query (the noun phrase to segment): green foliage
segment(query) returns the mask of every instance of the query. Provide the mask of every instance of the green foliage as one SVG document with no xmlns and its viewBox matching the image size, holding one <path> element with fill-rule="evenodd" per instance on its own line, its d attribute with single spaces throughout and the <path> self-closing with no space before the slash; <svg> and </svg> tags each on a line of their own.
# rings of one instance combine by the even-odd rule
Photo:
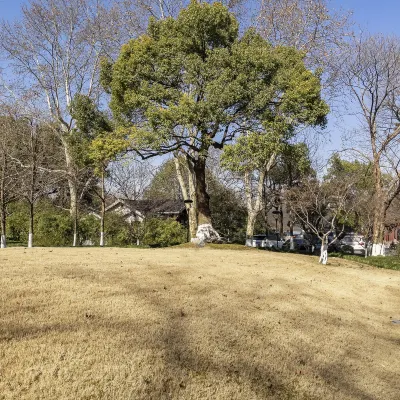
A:
<svg viewBox="0 0 400 400">
<path fill-rule="evenodd" d="M 48 201 L 38 202 L 34 218 L 34 246 L 65 246 L 70 244 L 72 240 L 72 221 L 69 213 L 53 206 Z M 7 236 L 10 240 L 24 244 L 27 243 L 29 226 L 29 210 L 26 202 L 15 202 L 9 206 L 9 215 L 7 219 Z"/>
<path fill-rule="evenodd" d="M 374 184 L 373 177 L 372 163 L 363 163 L 357 160 L 353 161 L 342 160 L 338 154 L 334 154 L 329 162 L 329 166 L 325 180 L 336 179 L 348 178 L 349 175 L 351 175 L 356 183 L 356 187 L 359 189 L 372 189 Z"/>
<path fill-rule="evenodd" d="M 7 239 L 12 240 L 17 242 L 21 242 L 25 243 L 28 239 L 29 217 L 29 211 L 28 206 L 26 202 L 15 202 L 8 205 L 7 210 L 8 214 L 7 221 Z"/>
<path fill-rule="evenodd" d="M 138 238 L 146 245 L 165 247 L 186 242 L 187 238 L 187 230 L 179 223 L 173 219 L 164 220 L 155 218 L 147 220 L 143 223 L 130 224 L 118 213 L 107 213 L 105 220 L 105 241 L 107 246 L 128 246 L 135 245 Z M 38 204 L 34 220 L 34 246 L 69 246 L 72 241 L 73 233 L 73 224 L 69 212 L 54 207 L 51 203 L 45 201 Z M 15 243 L 26 244 L 28 239 L 29 211 L 25 202 L 16 202 L 9 206 L 9 216 L 7 222 L 7 239 Z M 79 222 L 79 232 L 80 244 L 99 245 L 100 233 L 100 223 L 99 218 L 91 214 L 81 215 Z"/>
<path fill-rule="evenodd" d="M 238 138 L 235 144 L 231 145 L 226 145 L 221 159 L 221 165 L 230 170 L 241 173 L 248 171 L 252 171 L 265 168 L 271 156 L 276 153 L 282 150 L 283 146 L 280 135 L 277 135 L 273 132 L 262 134 L 251 132 Z"/>
<path fill-rule="evenodd" d="M 69 138 L 70 144 L 74 150 L 74 156 L 78 164 L 88 165 L 92 164 L 95 170 L 99 174 L 106 167 L 109 161 L 113 160 L 122 152 L 126 149 L 128 144 L 124 134 L 119 130 L 113 130 L 112 122 L 107 117 L 104 112 L 100 111 L 93 101 L 87 96 L 79 94 L 74 97 L 71 106 L 71 114 L 76 122 L 76 126 Z"/>
<path fill-rule="evenodd" d="M 268 178 L 276 184 L 278 185 L 291 187 L 300 182 L 302 178 L 306 177 L 315 176 L 315 172 L 311 166 L 311 161 L 308 147 L 305 143 L 291 144 L 287 143 L 283 145 L 281 152 L 277 158 L 277 162 L 273 169 L 272 169 Z"/>
<path fill-rule="evenodd" d="M 116 213 L 107 213 L 105 217 L 105 242 L 107 246 L 126 246 L 134 244 L 136 242 L 133 228 L 129 223 L 124 220 L 123 216 Z M 79 225 L 79 235 L 81 244 L 89 243 L 87 244 L 99 245 L 100 237 L 100 222 L 99 218 L 90 214 L 88 214 L 80 218 Z"/>
<path fill-rule="evenodd" d="M 43 209 L 35 215 L 35 225 L 34 246 L 68 246 L 72 242 L 73 234 L 73 228 L 72 221 L 68 212 L 55 210 L 50 208 L 48 209 Z"/>
<path fill-rule="evenodd" d="M 99 111 L 92 99 L 87 96 L 81 94 L 77 94 L 72 101 L 70 109 L 71 109 L 71 115 L 75 120 L 77 129 L 83 134 L 90 138 L 94 138 L 97 133 L 107 131 L 109 133 L 112 129 L 111 123 L 103 112 Z"/>
<path fill-rule="evenodd" d="M 153 218 L 146 222 L 146 232 L 144 236 L 143 243 L 151 246 L 158 247 L 164 247 L 181 244 L 187 241 L 187 230 L 178 222 L 173 219 L 163 219 Z"/>
<path fill-rule="evenodd" d="M 207 182 L 208 189 L 210 196 L 210 204 L 213 227 L 225 238 L 234 243 L 244 243 L 246 235 L 246 222 L 247 214 L 246 209 L 236 193 L 223 185 L 209 172 Z"/>
</svg>

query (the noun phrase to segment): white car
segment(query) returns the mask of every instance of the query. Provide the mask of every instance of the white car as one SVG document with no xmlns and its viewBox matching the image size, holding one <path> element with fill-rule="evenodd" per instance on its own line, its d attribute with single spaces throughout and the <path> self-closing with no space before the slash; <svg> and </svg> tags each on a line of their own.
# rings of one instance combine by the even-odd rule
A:
<svg viewBox="0 0 400 400">
<path fill-rule="evenodd" d="M 365 240 L 363 236 L 357 235 L 347 235 L 341 239 L 340 242 L 340 249 L 343 253 L 359 255 L 365 255 Z"/>
</svg>

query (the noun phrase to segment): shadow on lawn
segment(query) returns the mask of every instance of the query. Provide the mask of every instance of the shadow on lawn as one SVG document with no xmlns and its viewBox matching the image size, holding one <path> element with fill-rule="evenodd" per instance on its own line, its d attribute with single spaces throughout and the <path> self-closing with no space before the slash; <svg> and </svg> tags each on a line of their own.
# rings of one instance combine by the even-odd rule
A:
<svg viewBox="0 0 400 400">
<path fill-rule="evenodd" d="M 90 332 L 95 336 L 97 332 L 117 339 L 122 353 L 132 358 L 136 357 L 138 350 L 149 350 L 152 358 L 142 370 L 136 373 L 132 398 L 139 399 L 213 398 L 218 399 L 330 399 L 390 400 L 398 398 L 399 387 L 387 387 L 389 382 L 397 382 L 395 373 L 387 375 L 374 360 L 365 356 L 375 351 L 356 339 L 362 330 L 366 343 L 373 343 L 376 333 L 372 325 L 358 316 L 352 319 L 345 301 L 334 308 L 326 295 L 317 286 L 305 294 L 293 280 L 277 279 L 268 281 L 255 279 L 251 284 L 234 290 L 237 284 L 234 278 L 223 277 L 216 284 L 213 276 L 194 271 L 166 268 L 153 269 L 148 281 L 122 273 L 122 278 L 116 278 L 112 271 L 97 277 L 95 273 L 79 274 L 80 281 L 100 286 L 106 281 L 111 292 L 92 296 L 93 307 L 99 301 L 118 302 L 121 297 L 127 306 L 140 303 L 144 313 L 133 318 L 95 310 L 90 314 L 84 314 L 83 309 L 73 310 L 80 318 L 78 322 L 47 324 L 15 322 L 0 326 L 0 341 L 31 339 L 56 332 Z M 364 306 L 364 311 L 374 319 L 379 319 L 379 309 Z M 376 339 L 381 344 L 393 343 L 394 337 L 389 331 L 386 337 L 382 335 Z M 312 299 L 319 307 L 318 311 L 307 307 Z M 343 314 L 350 316 L 344 319 L 337 317 Z M 69 271 L 64 277 L 71 280 Z M 289 287 L 291 296 L 287 295 Z"/>
</svg>

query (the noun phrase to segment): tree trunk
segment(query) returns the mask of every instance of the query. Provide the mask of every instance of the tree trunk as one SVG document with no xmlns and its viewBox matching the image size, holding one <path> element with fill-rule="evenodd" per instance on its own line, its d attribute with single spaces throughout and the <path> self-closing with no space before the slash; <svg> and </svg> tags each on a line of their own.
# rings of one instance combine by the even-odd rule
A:
<svg viewBox="0 0 400 400">
<path fill-rule="evenodd" d="M 254 212 L 248 210 L 247 222 L 246 229 L 246 238 L 251 238 L 254 234 L 254 230 L 255 224 L 257 217 L 258 213 Z"/>
<path fill-rule="evenodd" d="M 325 265 L 327 264 L 328 256 L 328 235 L 322 237 L 321 250 L 319 261 L 321 264 Z"/>
<path fill-rule="evenodd" d="M 244 181 L 246 201 L 247 215 L 248 213 L 246 232 L 246 241 L 253 236 L 255 223 L 257 217 L 262 210 L 266 203 L 266 200 L 264 194 L 264 185 L 265 179 L 273 164 L 276 158 L 276 154 L 275 153 L 270 156 L 270 158 L 263 168 L 260 170 L 258 178 L 257 186 L 255 190 L 253 190 L 251 179 L 251 171 L 245 171 L 244 176 Z"/>
<path fill-rule="evenodd" d="M 187 156 L 185 156 L 186 165 L 186 169 L 188 174 L 188 183 L 186 184 L 182 170 L 182 165 L 177 155 L 175 155 L 174 159 L 175 167 L 179 184 L 181 189 L 184 200 L 192 200 L 192 203 L 185 203 L 186 210 L 188 219 L 189 241 L 196 238 L 197 228 L 197 205 L 195 187 L 195 179 L 193 169 L 191 162 Z"/>
<path fill-rule="evenodd" d="M 373 235 L 372 256 L 384 255 L 384 229 L 385 229 L 384 225 L 385 213 L 383 205 L 378 204 L 375 209 L 374 218 Z"/>
<path fill-rule="evenodd" d="M 196 236 L 198 227 L 197 212 L 196 184 L 195 183 L 196 179 L 193 167 L 191 160 L 187 156 L 186 160 L 188 172 L 188 182 L 189 198 L 194 201 L 189 209 L 189 219 L 190 241 L 197 237 Z"/>
<path fill-rule="evenodd" d="M 29 204 L 29 225 L 28 244 L 28 248 L 32 248 L 33 247 L 33 243 L 34 225 L 34 204 L 35 203 L 31 202 Z"/>
<path fill-rule="evenodd" d="M 195 175 L 195 191 L 197 203 L 198 225 L 206 224 L 211 224 L 211 215 L 209 203 L 209 196 L 207 192 L 205 171 L 206 167 L 206 159 L 203 157 L 199 157 L 197 161 L 195 159 L 193 167 Z"/>
<path fill-rule="evenodd" d="M 263 190 L 266 173 L 265 171 L 260 172 L 256 193 L 253 193 L 250 172 L 246 171 L 244 174 L 244 179 L 246 199 L 247 217 L 246 236 L 246 240 L 251 238 L 254 233 L 254 228 L 257 217 L 262 210 L 264 201 L 263 196 Z"/>
<path fill-rule="evenodd" d="M 104 172 L 104 168 L 102 168 L 101 183 L 101 220 L 100 239 L 100 246 L 102 247 L 104 246 L 104 242 L 105 214 L 105 187 Z"/>
<path fill-rule="evenodd" d="M 68 134 L 64 125 L 61 124 L 61 140 L 63 145 L 66 164 L 66 168 L 67 174 L 66 176 L 68 183 L 70 198 L 70 214 L 73 219 L 73 247 L 77 247 L 78 237 L 78 209 L 77 211 L 78 203 L 78 199 L 76 183 L 76 172 L 74 168 L 74 164 L 72 155 L 70 153 L 69 142 L 65 139 Z"/>
<path fill-rule="evenodd" d="M 320 263 L 324 265 L 328 264 L 327 263 L 328 257 L 328 245 L 324 243 L 324 244 L 321 245 L 321 252 L 319 262 Z"/>
<path fill-rule="evenodd" d="M 283 211 L 282 202 L 279 207 L 280 214 L 279 215 L 279 229 L 280 237 L 282 238 L 284 231 L 283 215 Z"/>
<path fill-rule="evenodd" d="M 206 181 L 206 158 L 201 156 L 198 159 L 193 161 L 193 168 L 195 179 L 195 194 L 197 205 L 197 217 L 198 227 L 196 235 L 197 240 L 201 242 L 214 242 L 220 240 L 220 236 L 212 226 L 211 215 L 209 203 L 209 196 L 207 192 Z"/>
<path fill-rule="evenodd" d="M 0 223 L 1 232 L 0 237 L 0 248 L 6 248 L 6 210 L 5 189 L 5 159 L 4 161 L 2 171 L 0 186 Z"/>
<path fill-rule="evenodd" d="M 1 199 L 0 215 L 1 223 L 1 229 L 0 244 L 0 248 L 6 248 L 6 212 L 5 205 L 3 199 Z"/>
<path fill-rule="evenodd" d="M 374 165 L 375 195 L 374 219 L 373 222 L 373 235 L 372 256 L 384 255 L 384 224 L 386 213 L 384 201 L 384 196 L 382 186 L 382 178 L 380 166 L 380 161 L 378 155 L 375 155 L 374 160 Z"/>
<path fill-rule="evenodd" d="M 73 213 L 72 217 L 73 219 L 73 247 L 75 247 L 77 246 L 78 236 L 78 212 L 77 205 L 75 202 L 73 209 L 71 210 Z"/>
</svg>

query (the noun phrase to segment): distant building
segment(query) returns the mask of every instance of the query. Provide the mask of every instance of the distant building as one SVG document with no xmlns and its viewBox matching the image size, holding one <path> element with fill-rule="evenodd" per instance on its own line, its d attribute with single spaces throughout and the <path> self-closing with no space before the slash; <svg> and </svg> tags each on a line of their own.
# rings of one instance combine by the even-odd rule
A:
<svg viewBox="0 0 400 400">
<path fill-rule="evenodd" d="M 125 220 L 130 223 L 137 222 L 142 222 L 147 218 L 157 217 L 160 218 L 173 218 L 177 221 L 185 225 L 187 221 L 187 215 L 185 206 L 183 202 L 178 200 L 140 200 L 118 199 L 106 208 L 106 213 L 113 212 L 122 215 Z"/>
</svg>

